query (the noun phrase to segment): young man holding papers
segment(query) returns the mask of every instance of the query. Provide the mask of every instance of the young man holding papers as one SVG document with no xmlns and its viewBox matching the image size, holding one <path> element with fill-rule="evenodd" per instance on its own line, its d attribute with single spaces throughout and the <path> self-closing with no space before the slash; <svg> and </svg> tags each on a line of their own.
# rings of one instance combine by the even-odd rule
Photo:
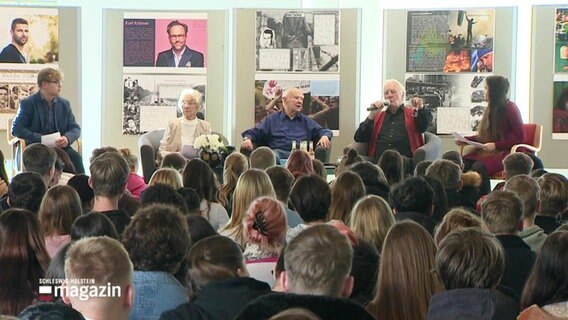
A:
<svg viewBox="0 0 568 320">
<path fill-rule="evenodd" d="M 40 71 L 38 75 L 37 82 L 39 88 L 38 92 L 21 101 L 18 112 L 13 122 L 12 135 L 25 140 L 27 144 L 35 143 L 39 142 L 62 148 L 69 156 L 76 169 L 77 173 L 84 173 L 84 169 L 81 156 L 78 152 L 71 148 L 71 144 L 78 139 L 81 133 L 81 129 L 72 112 L 69 101 L 60 97 L 62 85 L 62 75 L 58 70 L 51 68 L 47 68 Z"/>
</svg>

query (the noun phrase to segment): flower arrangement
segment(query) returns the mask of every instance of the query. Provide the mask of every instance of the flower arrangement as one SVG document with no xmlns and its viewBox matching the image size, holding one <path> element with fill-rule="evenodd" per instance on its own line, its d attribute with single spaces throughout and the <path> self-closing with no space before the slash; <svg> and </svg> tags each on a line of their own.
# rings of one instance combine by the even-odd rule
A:
<svg viewBox="0 0 568 320">
<path fill-rule="evenodd" d="M 223 143 L 219 135 L 215 134 L 207 134 L 199 136 L 195 139 L 194 144 L 194 148 L 199 150 L 203 152 L 203 151 L 211 153 L 225 153 L 227 150 L 226 146 Z"/>
</svg>

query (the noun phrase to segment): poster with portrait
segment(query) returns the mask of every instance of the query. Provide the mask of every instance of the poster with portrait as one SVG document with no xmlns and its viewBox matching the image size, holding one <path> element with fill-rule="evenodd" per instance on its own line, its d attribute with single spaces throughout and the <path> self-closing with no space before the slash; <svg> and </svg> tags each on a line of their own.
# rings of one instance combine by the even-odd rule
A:
<svg viewBox="0 0 568 320">
<path fill-rule="evenodd" d="M 560 77 L 556 76 L 553 86 L 553 102 L 552 125 L 553 139 L 558 140 L 568 140 L 568 76 L 563 75 Z"/>
<path fill-rule="evenodd" d="M 449 134 L 453 132 L 457 132 L 463 134 L 470 134 L 476 131 L 485 109 L 487 105 L 485 98 L 484 79 L 491 74 L 448 74 L 441 73 L 437 74 L 405 74 L 405 83 L 406 99 L 409 100 L 415 96 L 421 97 L 424 101 L 424 107 L 431 111 L 433 116 L 433 120 L 431 125 L 427 131 L 439 134 Z"/>
<path fill-rule="evenodd" d="M 494 37 L 495 13 L 494 9 L 466 10 L 418 11 L 407 11 L 407 53 L 406 68 L 407 72 L 493 72 L 493 49 Z"/>
<path fill-rule="evenodd" d="M 18 107 L 19 107 L 20 101 L 32 94 L 37 93 L 37 72 L 32 70 L 22 70 L 0 69 L 0 130 L 6 130 L 8 119 L 14 118 Z"/>
<path fill-rule="evenodd" d="M 285 91 L 290 88 L 298 88 L 302 90 L 304 94 L 302 113 L 313 119 L 323 127 L 329 128 L 335 136 L 339 136 L 339 108 L 340 104 L 339 93 L 339 77 L 335 75 L 330 75 L 314 78 L 314 75 L 307 76 L 297 75 L 257 75 L 255 78 L 255 104 L 254 109 L 255 123 L 260 123 L 267 115 L 283 110 L 283 101 L 282 97 Z"/>
<path fill-rule="evenodd" d="M 6 130 L 8 120 L 14 118 L 18 107 L 21 100 L 37 91 L 37 72 L 46 67 L 58 68 L 59 52 L 59 37 L 58 32 L 59 24 L 58 9 L 23 7 L 3 7 L 0 11 L 0 35 L 0 130 Z"/>
<path fill-rule="evenodd" d="M 568 8 L 557 8 L 555 16 L 555 43 L 554 66 L 554 72 L 559 73 L 568 72 Z"/>
<path fill-rule="evenodd" d="M 256 71 L 286 71 L 309 72 L 339 72 L 339 31 L 340 15 L 338 10 L 265 10 L 256 12 Z"/>
<path fill-rule="evenodd" d="M 182 72 L 201 73 L 207 65 L 207 13 L 143 13 L 125 13 L 123 19 L 123 66 L 139 68 L 148 67 L 152 69 L 157 68 L 164 68 L 161 72 L 175 73 L 176 69 Z M 125 69 L 125 73 L 131 72 L 131 69 Z M 153 73 L 157 70 L 148 70 Z M 173 68 L 168 70 L 166 68 Z"/>
<path fill-rule="evenodd" d="M 184 90 L 192 89 L 198 91 L 202 96 L 202 100 L 198 112 L 198 117 L 205 118 L 206 110 L 205 92 L 206 84 L 206 76 L 162 75 L 154 75 L 128 74 L 123 76 L 122 132 L 125 135 L 137 135 L 149 131 L 166 127 L 169 120 L 176 118 L 182 115 L 178 105 L 178 101 L 180 96 Z"/>
<path fill-rule="evenodd" d="M 11 68 L 20 69 L 31 68 L 21 65 L 36 64 L 57 64 L 59 59 L 59 39 L 58 30 L 59 26 L 58 9 L 23 7 L 3 7 L 0 11 L 0 54 L 0 63 L 11 64 Z"/>
</svg>

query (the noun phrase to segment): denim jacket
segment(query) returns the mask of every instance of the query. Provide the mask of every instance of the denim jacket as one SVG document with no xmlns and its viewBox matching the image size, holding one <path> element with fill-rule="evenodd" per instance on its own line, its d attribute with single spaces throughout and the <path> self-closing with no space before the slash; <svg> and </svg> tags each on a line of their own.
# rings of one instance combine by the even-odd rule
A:
<svg viewBox="0 0 568 320">
<path fill-rule="evenodd" d="M 180 304 L 188 302 L 188 291 L 174 276 L 166 272 L 158 271 L 134 271 L 133 281 L 134 283 L 134 304 L 129 316 L 129 320 L 142 320 L 159 319 L 162 312 L 176 308 Z"/>
</svg>

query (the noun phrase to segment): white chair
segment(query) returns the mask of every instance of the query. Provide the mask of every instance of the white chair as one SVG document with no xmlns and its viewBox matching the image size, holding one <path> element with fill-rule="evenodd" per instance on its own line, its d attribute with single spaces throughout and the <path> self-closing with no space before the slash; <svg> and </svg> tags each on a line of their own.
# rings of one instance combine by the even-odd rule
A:
<svg viewBox="0 0 568 320">
<path fill-rule="evenodd" d="M 274 269 L 276 265 L 276 262 L 256 262 L 253 261 L 249 262 L 248 261 L 246 266 L 249 272 L 251 278 L 267 283 L 271 288 L 275 285 L 275 280 L 273 274 Z"/>
</svg>

